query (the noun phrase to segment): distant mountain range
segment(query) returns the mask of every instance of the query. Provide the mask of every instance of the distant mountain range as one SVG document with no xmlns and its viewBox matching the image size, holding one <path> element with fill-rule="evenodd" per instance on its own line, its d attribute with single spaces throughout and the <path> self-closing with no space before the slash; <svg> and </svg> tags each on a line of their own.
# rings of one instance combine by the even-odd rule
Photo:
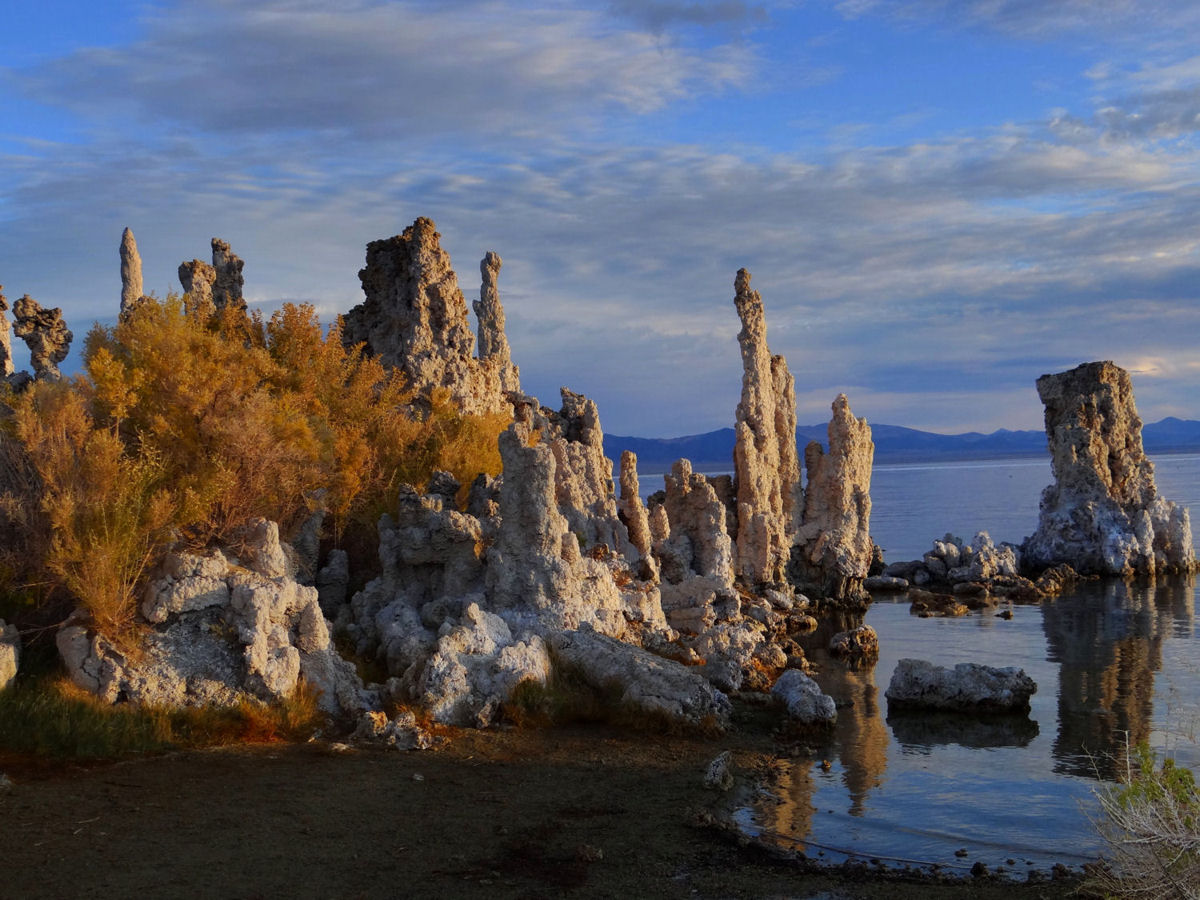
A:
<svg viewBox="0 0 1200 900">
<path fill-rule="evenodd" d="M 899 426 L 871 424 L 876 463 L 887 463 L 989 459 L 1026 456 L 1043 456 L 1047 454 L 1046 434 L 1042 430 L 1014 431 L 1002 429 L 988 434 L 973 432 L 954 435 L 937 434 Z M 617 463 L 623 450 L 630 450 L 637 454 L 639 471 L 666 471 L 679 458 L 688 458 L 697 469 L 733 466 L 734 429 L 727 428 L 702 434 L 668 439 L 657 439 L 605 434 L 604 443 L 606 454 Z M 1147 453 L 1200 452 L 1200 422 L 1170 417 L 1143 427 L 1143 443 Z M 797 427 L 797 441 L 801 454 L 809 442 L 815 440 L 827 446 L 827 426 L 822 424 Z"/>
</svg>

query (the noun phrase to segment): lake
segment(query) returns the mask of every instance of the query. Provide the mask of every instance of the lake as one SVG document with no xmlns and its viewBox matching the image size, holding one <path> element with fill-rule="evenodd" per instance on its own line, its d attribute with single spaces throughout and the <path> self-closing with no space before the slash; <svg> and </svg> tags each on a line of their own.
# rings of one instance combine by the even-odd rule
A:
<svg viewBox="0 0 1200 900">
<path fill-rule="evenodd" d="M 857 618 L 825 624 L 804 642 L 807 655 L 820 668 L 814 677 L 840 706 L 834 734 L 813 743 L 814 757 L 802 753 L 782 762 L 775 785 L 737 813 L 746 831 L 769 833 L 833 863 L 852 855 L 893 864 L 914 862 L 966 873 L 977 860 L 1021 877 L 1030 869 L 1044 871 L 1058 861 L 1076 867 L 1102 850 L 1088 817 L 1097 811 L 1093 791 L 1111 779 L 1125 736 L 1168 752 L 1193 769 L 1200 767 L 1200 643 L 1195 626 L 1196 582 L 1189 577 L 1151 584 L 1089 583 L 1074 592 L 1038 606 L 1014 606 L 1011 621 L 987 612 L 956 619 L 915 618 L 904 598 L 875 600 L 864 620 L 878 631 L 881 653 L 875 668 L 857 673 L 830 659 L 824 649 L 833 632 L 858 624 Z M 1018 460 L 876 467 L 872 484 L 872 533 L 890 561 L 918 558 L 948 531 L 969 540 L 977 530 L 987 530 L 996 541 L 1018 542 L 1035 529 L 1040 492 L 1051 480 L 1049 461 Z M 908 656 L 947 666 L 966 661 L 1023 668 L 1038 684 L 1029 715 L 994 719 L 890 715 L 884 693 L 897 662 Z M 1157 457 L 1159 493 L 1200 513 L 1200 455 Z"/>
</svg>

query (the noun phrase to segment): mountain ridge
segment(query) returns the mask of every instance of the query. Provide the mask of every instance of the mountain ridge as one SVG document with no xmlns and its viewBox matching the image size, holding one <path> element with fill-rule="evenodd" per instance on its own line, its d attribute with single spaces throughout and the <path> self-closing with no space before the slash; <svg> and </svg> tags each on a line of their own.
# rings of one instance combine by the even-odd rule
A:
<svg viewBox="0 0 1200 900">
<path fill-rule="evenodd" d="M 987 434 L 972 432 L 948 435 L 888 424 L 872 424 L 872 434 L 876 447 L 876 463 L 893 463 L 935 461 L 954 461 L 1043 456 L 1048 453 L 1045 431 L 1000 429 Z M 733 427 L 673 438 L 651 438 L 606 434 L 604 440 L 605 453 L 616 462 L 624 450 L 632 450 L 638 457 L 639 469 L 644 472 L 668 469 L 678 458 L 687 458 L 698 468 L 721 466 L 731 467 L 735 436 Z M 1143 427 L 1143 444 L 1147 453 L 1200 452 L 1200 421 L 1168 417 Z M 802 425 L 797 428 L 797 441 L 801 451 L 813 439 L 826 446 L 826 424 Z"/>
</svg>

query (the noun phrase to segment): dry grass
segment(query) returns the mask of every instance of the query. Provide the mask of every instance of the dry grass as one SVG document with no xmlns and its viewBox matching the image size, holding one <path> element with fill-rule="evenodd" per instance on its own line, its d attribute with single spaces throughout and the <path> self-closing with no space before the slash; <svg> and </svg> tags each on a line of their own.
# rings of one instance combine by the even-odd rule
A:
<svg viewBox="0 0 1200 900">
<path fill-rule="evenodd" d="M 271 705 L 247 701 L 231 707 L 173 708 L 107 704 L 61 677 L 22 681 L 0 695 L 0 751 L 52 758 L 105 759 L 175 749 L 298 740 L 310 735 L 325 722 L 313 690 L 302 686 L 290 699 Z"/>
<path fill-rule="evenodd" d="M 1124 779 L 1120 786 L 1095 791 L 1104 817 L 1095 822 L 1111 853 L 1110 860 L 1091 874 L 1087 887 L 1110 897 L 1194 900 L 1200 897 L 1200 795 L 1192 771 L 1175 765 L 1171 759 L 1158 760 L 1148 746 L 1142 745 L 1127 752 Z"/>
</svg>

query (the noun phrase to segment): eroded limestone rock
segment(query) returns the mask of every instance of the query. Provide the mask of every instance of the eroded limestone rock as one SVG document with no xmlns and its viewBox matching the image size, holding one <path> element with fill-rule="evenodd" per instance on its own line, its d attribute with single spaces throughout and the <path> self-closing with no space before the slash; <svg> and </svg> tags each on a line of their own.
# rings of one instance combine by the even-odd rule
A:
<svg viewBox="0 0 1200 900">
<path fill-rule="evenodd" d="M 796 669 L 788 669 L 779 678 L 771 690 L 771 695 L 786 707 L 789 717 L 799 725 L 832 725 L 837 719 L 835 702 L 832 697 L 823 693 L 814 680 L 804 673 Z"/>
<path fill-rule="evenodd" d="M 62 376 L 57 365 L 67 357 L 73 336 L 62 317 L 61 308 L 45 309 L 27 294 L 14 303 L 13 310 L 15 320 L 14 333 L 23 339 L 29 348 L 35 378 L 57 380 Z"/>
<path fill-rule="evenodd" d="M 515 370 L 495 354 L 482 361 L 473 357 L 475 339 L 469 326 L 467 308 L 448 254 L 440 247 L 440 237 L 432 220 L 421 217 L 400 235 L 367 244 L 366 265 L 359 274 L 366 300 L 346 313 L 343 339 L 348 346 L 364 342 L 368 353 L 378 356 L 385 365 L 402 371 L 418 397 L 427 400 L 438 390 L 446 391 L 458 408 L 470 413 L 508 412 L 501 382 L 501 369 L 515 378 Z M 500 354 L 497 330 L 502 319 L 497 291 L 480 303 L 486 304 L 488 353 Z"/>
<path fill-rule="evenodd" d="M 608 689 L 615 685 L 622 689 L 621 702 L 640 710 L 695 724 L 727 725 L 732 708 L 728 698 L 694 670 L 634 646 L 588 630 L 556 632 L 549 639 L 555 655 L 582 675 L 589 684 L 599 689 Z"/>
<path fill-rule="evenodd" d="M 801 588 L 811 588 L 822 596 L 844 600 L 859 600 L 867 598 L 863 584 L 869 573 L 874 547 L 869 534 L 870 486 L 874 448 L 867 420 L 854 417 L 846 397 L 843 393 L 834 400 L 828 432 L 829 452 L 825 453 L 819 443 L 811 442 L 804 453 L 807 478 L 804 495 L 803 521 L 796 536 L 796 544 L 792 553 L 790 575 Z"/>
<path fill-rule="evenodd" d="M 1196 565 L 1188 510 L 1158 496 L 1152 462 L 1144 455 L 1139 418 L 1128 373 L 1109 361 L 1087 363 L 1067 372 L 1041 376 L 1036 384 L 1045 409 L 1045 422 L 1055 482 L 1043 491 L 1037 530 L 1021 545 L 1025 564 L 1035 570 L 1066 562 L 1082 575 L 1105 575 L 1191 571 Z"/>
<path fill-rule="evenodd" d="M 886 692 L 889 703 L 899 708 L 921 708 L 970 713 L 1004 713 L 1028 711 L 1030 706 L 1029 698 L 1038 688 L 1022 669 L 1014 667 L 997 668 L 973 663 L 961 663 L 950 669 L 922 660 L 902 659 L 897 665 Z"/>
<path fill-rule="evenodd" d="M 141 611 L 150 625 L 136 658 L 128 657 L 111 642 L 89 629 L 83 620 L 71 620 L 57 635 L 58 648 L 73 682 L 110 702 L 125 701 L 173 706 L 213 704 L 228 705 L 246 697 L 268 701 L 290 697 L 302 679 L 320 692 L 320 706 L 331 712 L 357 712 L 367 703 L 353 665 L 338 656 L 319 606 L 316 589 L 298 584 L 280 565 L 289 556 L 279 544 L 277 528 L 260 527 L 252 532 L 245 560 L 238 561 L 218 551 L 208 557 L 172 553 L 147 588 Z"/>
<path fill-rule="evenodd" d="M 795 532 L 801 492 L 800 468 L 796 448 L 796 410 L 794 380 L 782 355 L 771 355 L 767 344 L 765 316 L 760 294 L 750 288 L 751 274 L 742 268 L 735 279 L 735 305 L 742 324 L 738 339 L 744 368 L 742 394 L 736 411 L 735 478 L 737 501 L 736 546 L 736 573 L 749 584 L 783 583 Z"/>
<path fill-rule="evenodd" d="M 511 354 L 505 331 L 505 318 L 498 287 L 498 277 L 502 262 L 500 255 L 490 250 L 480 262 L 482 281 L 480 299 L 472 304 L 477 319 L 478 339 L 478 355 L 480 363 L 495 369 L 498 375 L 501 391 L 520 391 L 518 369 L 511 361 Z"/>
<path fill-rule="evenodd" d="M 211 316 L 217 309 L 213 297 L 213 291 L 217 276 L 216 268 L 198 259 L 194 259 L 189 262 L 181 263 L 178 269 L 178 276 L 185 295 L 186 307 L 189 313 L 204 318 Z"/>
<path fill-rule="evenodd" d="M 620 489 L 619 512 L 622 521 L 626 527 L 630 542 L 643 559 L 652 560 L 651 552 L 653 541 L 648 511 L 641 500 L 636 455 L 626 449 L 622 454 L 620 462 Z"/>
<path fill-rule="evenodd" d="M 0 691 L 4 691 L 15 679 L 19 667 L 22 645 L 20 634 L 15 625 L 6 624 L 4 620 L 0 618 Z"/>
<path fill-rule="evenodd" d="M 244 312 L 247 306 L 243 296 L 244 278 L 243 274 L 244 262 L 239 256 L 232 252 L 228 243 L 215 237 L 211 239 L 212 257 L 212 265 L 215 275 L 212 287 L 212 299 L 217 311 L 228 307 Z"/>
<path fill-rule="evenodd" d="M 0 378 L 7 378 L 14 374 L 15 368 L 12 352 L 10 324 L 5 314 L 9 308 L 7 300 L 3 293 L 3 286 L 0 284 Z"/>
<path fill-rule="evenodd" d="M 120 268 L 122 287 L 120 313 L 123 317 L 144 300 L 143 286 L 142 263 L 134 236 L 130 228 L 126 227 L 123 232 L 119 252 L 121 264 Z"/>
</svg>

